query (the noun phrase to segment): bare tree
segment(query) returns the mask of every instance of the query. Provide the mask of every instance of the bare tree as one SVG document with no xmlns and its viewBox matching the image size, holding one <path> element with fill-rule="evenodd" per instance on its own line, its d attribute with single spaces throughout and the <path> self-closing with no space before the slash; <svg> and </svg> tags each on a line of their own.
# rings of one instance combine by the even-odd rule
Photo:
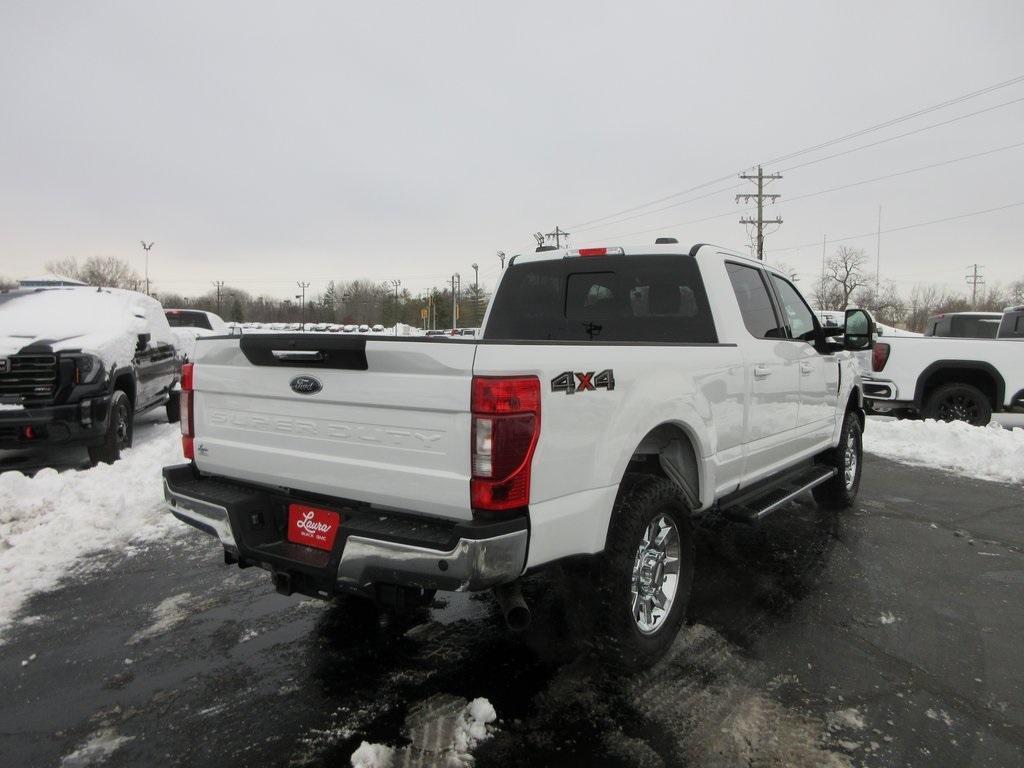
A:
<svg viewBox="0 0 1024 768">
<path fill-rule="evenodd" d="M 1024 279 L 1023 279 L 1012 282 L 1008 287 L 1007 292 L 1007 297 L 1011 305 L 1020 305 L 1024 304 Z"/>
<path fill-rule="evenodd" d="M 782 272 L 794 283 L 799 282 L 799 275 L 796 269 L 784 262 L 779 261 L 772 265 L 777 269 Z"/>
<path fill-rule="evenodd" d="M 855 249 L 844 246 L 840 246 L 834 255 L 829 258 L 826 263 L 826 282 L 832 282 L 839 290 L 841 297 L 841 305 L 836 309 L 844 309 L 850 302 L 852 295 L 860 288 L 868 284 L 869 279 L 864 269 L 868 262 L 868 257 L 862 249 Z"/>
<path fill-rule="evenodd" d="M 46 268 L 54 274 L 79 280 L 90 285 L 138 290 L 143 282 L 141 278 L 126 261 L 113 257 L 92 256 L 80 264 L 77 259 L 70 257 L 57 261 L 47 263 Z"/>
<path fill-rule="evenodd" d="M 859 307 L 868 309 L 876 319 L 891 325 L 897 325 L 903 322 L 908 314 L 908 304 L 900 295 L 894 283 L 890 282 L 877 291 L 875 286 L 870 284 L 861 288 L 854 296 L 855 303 Z"/>
<path fill-rule="evenodd" d="M 834 282 L 829 280 L 827 276 L 823 279 L 819 279 L 816 284 L 812 292 L 812 298 L 815 308 L 819 310 L 828 310 L 832 311 L 845 309 L 845 305 L 840 287 Z"/>
</svg>

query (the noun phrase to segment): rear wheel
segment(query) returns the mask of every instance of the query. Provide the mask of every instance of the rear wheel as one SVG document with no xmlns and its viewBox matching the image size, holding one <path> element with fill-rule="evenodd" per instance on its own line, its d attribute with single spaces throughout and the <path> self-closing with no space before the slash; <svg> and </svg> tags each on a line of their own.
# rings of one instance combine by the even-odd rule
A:
<svg viewBox="0 0 1024 768">
<path fill-rule="evenodd" d="M 854 501 L 859 489 L 863 456 L 861 423 L 854 411 L 848 411 L 845 416 L 838 446 L 832 451 L 825 465 L 835 467 L 837 473 L 832 479 L 813 488 L 812 493 L 817 503 L 823 507 L 836 509 L 849 507 Z"/>
<path fill-rule="evenodd" d="M 922 411 L 924 417 L 948 422 L 957 421 L 964 421 L 975 426 L 985 426 L 990 422 L 992 415 L 992 406 L 985 394 L 972 385 L 957 383 L 942 385 L 930 395 Z"/>
<path fill-rule="evenodd" d="M 601 556 L 597 579 L 597 593 L 602 649 L 615 664 L 626 670 L 640 669 L 654 663 L 674 640 L 685 617 L 693 578 L 694 545 L 689 512 L 677 486 L 666 478 L 647 475 L 627 475 L 615 503 L 605 551 Z"/>
<path fill-rule="evenodd" d="M 133 434 L 133 422 L 134 414 L 131 401 L 125 392 L 118 390 L 112 395 L 107 431 L 101 444 L 87 448 L 90 458 L 93 463 L 101 462 L 111 464 L 120 458 L 121 450 L 131 446 Z"/>
</svg>

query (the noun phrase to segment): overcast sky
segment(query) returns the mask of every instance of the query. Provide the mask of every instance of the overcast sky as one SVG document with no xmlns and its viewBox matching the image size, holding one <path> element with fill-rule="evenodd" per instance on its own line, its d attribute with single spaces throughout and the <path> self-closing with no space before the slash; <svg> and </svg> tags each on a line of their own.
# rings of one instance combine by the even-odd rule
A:
<svg viewBox="0 0 1024 768">
<path fill-rule="evenodd" d="M 1024 74 L 1024 3 L 983 1 L 716 3 L 482 2 L 379 3 L 329 2 L 3 2 L 0 8 L 0 274 L 14 277 L 41 272 L 45 262 L 69 256 L 116 255 L 143 267 L 140 239 L 155 240 L 149 269 L 155 291 L 204 292 L 215 279 L 258 293 L 290 296 L 296 280 L 309 280 L 315 292 L 330 279 L 397 279 L 416 292 L 458 271 L 468 282 L 478 261 L 482 281 L 492 282 L 498 270 L 497 249 L 513 253 L 532 246 L 531 233 L 558 225 L 574 234 L 572 242 L 650 242 L 658 234 L 746 249 L 733 179 L 657 204 L 687 203 L 600 229 L 580 224 L 742 171 L 747 167 Z M 882 230 L 1024 202 L 1024 146 L 789 203 L 789 198 L 1024 142 L 1024 101 L 797 170 L 797 164 L 1024 97 L 1024 81 L 825 150 L 765 167 L 788 172 L 772 188 L 783 196 L 772 210 L 785 222 L 768 240 L 768 260 L 783 260 L 811 279 L 820 270 L 821 240 L 873 232 L 882 205 Z M 989 283 L 1024 277 L 1023 206 L 881 236 L 881 274 L 906 288 L 921 280 L 962 287 L 968 264 L 981 263 Z M 846 241 L 875 257 L 875 237 Z"/>
</svg>

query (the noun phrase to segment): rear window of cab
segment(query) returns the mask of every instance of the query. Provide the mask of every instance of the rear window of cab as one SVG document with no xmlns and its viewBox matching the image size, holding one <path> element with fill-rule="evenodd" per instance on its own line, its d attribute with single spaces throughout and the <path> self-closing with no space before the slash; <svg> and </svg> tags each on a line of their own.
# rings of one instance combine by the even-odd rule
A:
<svg viewBox="0 0 1024 768">
<path fill-rule="evenodd" d="M 695 259 L 687 255 L 613 255 L 609 256 L 565 258 L 514 264 L 507 269 L 493 303 L 485 332 L 485 340 L 547 340 L 593 342 L 717 343 L 717 337 L 703 282 Z"/>
</svg>

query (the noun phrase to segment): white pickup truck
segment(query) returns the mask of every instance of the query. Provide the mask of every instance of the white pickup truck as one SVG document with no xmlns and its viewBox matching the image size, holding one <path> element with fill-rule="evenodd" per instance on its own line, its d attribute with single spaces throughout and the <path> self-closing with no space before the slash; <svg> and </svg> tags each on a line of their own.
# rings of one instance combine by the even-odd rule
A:
<svg viewBox="0 0 1024 768">
<path fill-rule="evenodd" d="M 648 664 L 670 643 L 685 615 L 694 565 L 692 520 L 713 513 L 753 523 L 811 488 L 819 502 L 845 507 L 859 490 L 864 419 L 859 375 L 848 350 L 870 347 L 873 323 L 863 310 L 848 311 L 843 345 L 831 341 L 796 288 L 784 275 L 758 262 L 707 244 L 685 249 L 671 245 L 555 250 L 517 257 L 505 268 L 478 338 L 414 338 L 320 334 L 258 334 L 198 340 L 194 364 L 186 365 L 182 386 L 183 464 L 164 468 L 164 493 L 174 516 L 219 538 L 227 562 L 270 570 L 278 591 L 326 597 L 350 592 L 397 604 L 441 591 L 494 590 L 509 625 L 521 629 L 530 619 L 518 585 L 521 576 L 556 562 L 583 556 L 593 561 L 602 627 L 622 663 Z"/>
<path fill-rule="evenodd" d="M 1003 315 L 999 338 L 965 338 L 934 336 L 910 337 L 886 337 L 875 344 L 871 354 L 871 371 L 863 374 L 865 399 L 873 412 L 900 415 L 916 415 L 946 421 L 964 421 L 980 426 L 988 424 L 994 412 L 1024 410 L 1024 326 L 1021 308 L 1012 308 Z M 1019 338 L 1013 335 L 1019 324 L 1023 333 Z"/>
</svg>

